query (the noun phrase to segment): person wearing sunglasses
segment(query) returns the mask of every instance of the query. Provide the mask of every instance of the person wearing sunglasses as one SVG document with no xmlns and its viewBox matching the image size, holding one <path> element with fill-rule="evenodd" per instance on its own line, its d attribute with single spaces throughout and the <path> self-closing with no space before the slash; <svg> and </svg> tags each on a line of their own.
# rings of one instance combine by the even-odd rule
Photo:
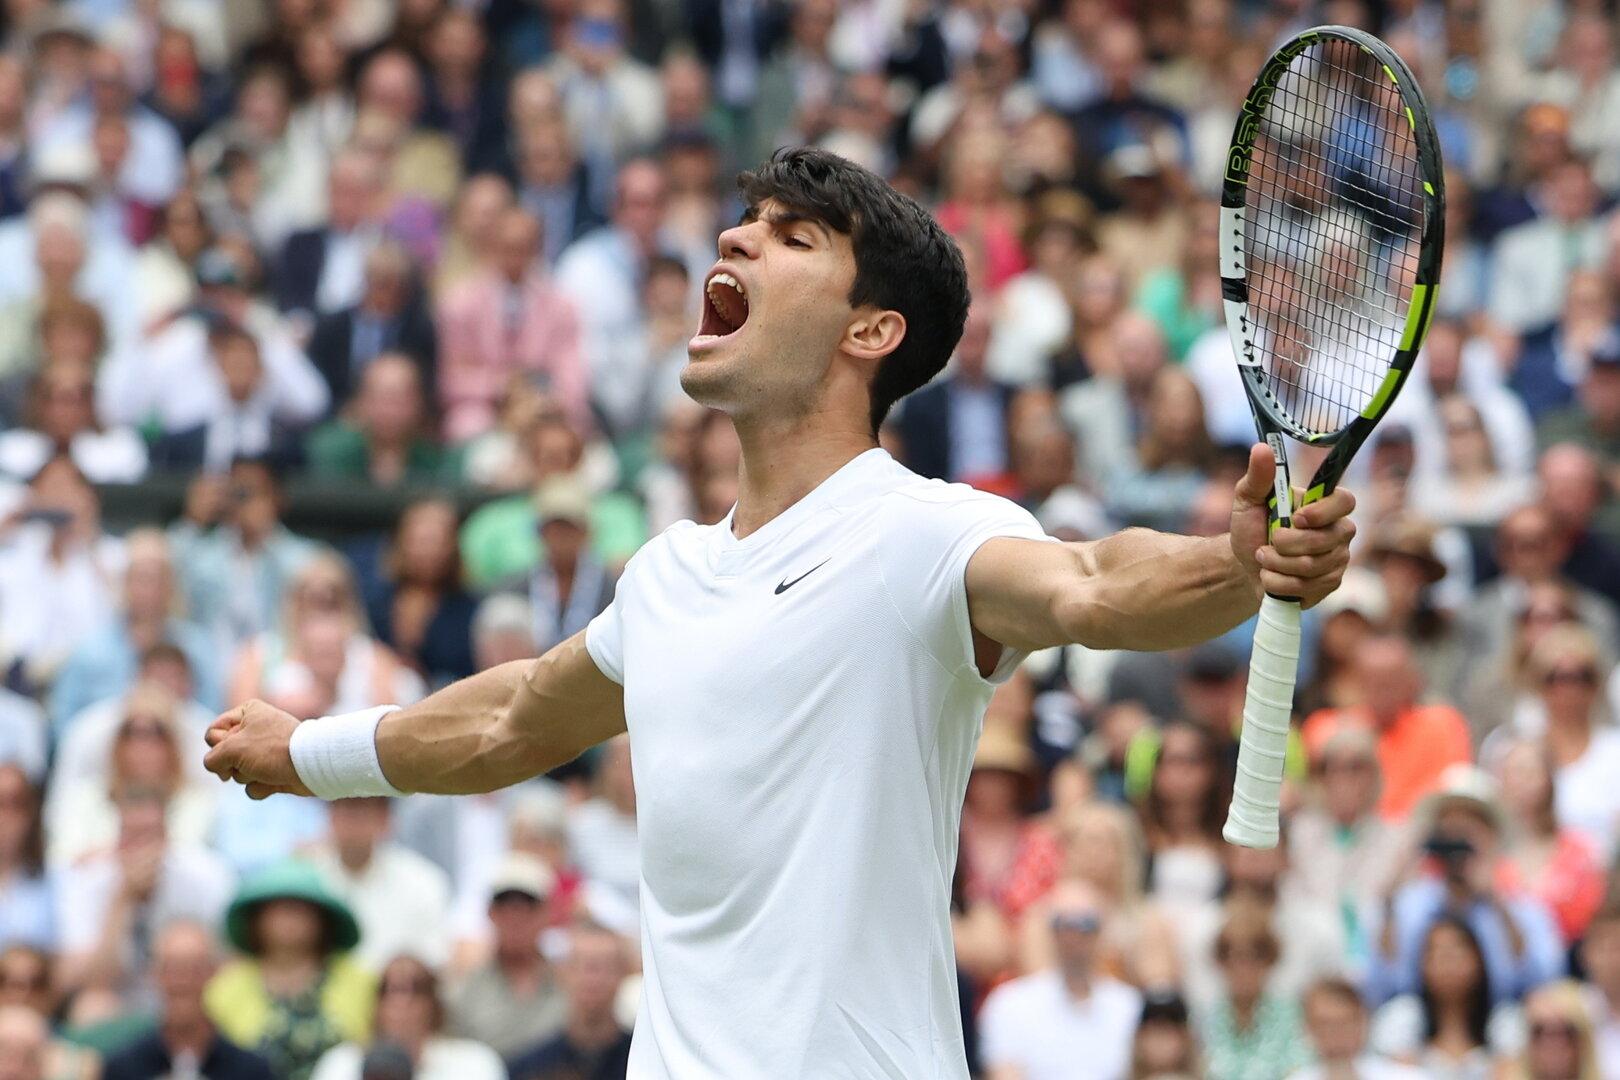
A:
<svg viewBox="0 0 1620 1080">
<path fill-rule="evenodd" d="M 500 1058 L 488 1045 L 474 1041 L 444 1035 L 446 1013 L 435 973 L 416 957 L 402 954 L 387 962 L 379 979 L 372 1047 L 390 1044 L 406 1053 L 414 1066 L 413 1080 L 505 1080 L 507 1072 Z M 319 1059 L 309 1080 L 363 1080 L 367 1053 L 358 1043 L 348 1042 L 331 1049 Z"/>
<path fill-rule="evenodd" d="M 1529 658 L 1537 642 L 1551 629 L 1566 625 L 1579 625 L 1591 631 L 1600 643 L 1606 640 L 1603 622 L 1593 620 L 1581 603 L 1581 593 L 1569 583 L 1554 579 L 1525 585 L 1513 611 L 1511 631 L 1494 652 L 1477 652 L 1472 667 L 1461 689 L 1458 702 L 1468 719 L 1476 744 L 1484 747 L 1499 729 L 1538 725 L 1542 708 L 1539 693 L 1529 670 Z M 1598 599 L 1606 617 L 1613 623 L 1605 601 Z M 1602 646 L 1605 651 L 1612 651 L 1612 646 Z"/>
<path fill-rule="evenodd" d="M 131 792 L 148 792 L 161 798 L 167 806 L 169 835 L 179 844 L 205 845 L 212 831 L 216 789 L 206 785 L 186 768 L 188 743 L 181 729 L 182 704 L 167 688 L 154 682 L 140 682 L 122 696 L 120 716 L 105 754 L 105 766 L 93 775 L 65 779 L 54 787 L 44 809 L 48 862 L 52 867 L 69 866 L 108 847 L 117 838 L 119 823 L 118 805 Z"/>
<path fill-rule="evenodd" d="M 1049 925 L 1055 966 L 1008 982 L 992 991 L 980 1012 L 981 1056 L 989 1078 L 1018 1077 L 1027 1080 L 1114 1080 L 1128 1074 L 1134 1033 L 1143 1009 L 1139 991 L 1098 971 L 1099 943 L 1103 926 L 1103 900 L 1094 888 L 1078 878 L 1067 878 L 1056 884 L 1049 897 Z"/>
<path fill-rule="evenodd" d="M 1525 1006 L 1527 1041 L 1522 1057 L 1500 1074 L 1503 1080 L 1604 1080 L 1609 1074 L 1599 1068 L 1595 1050 L 1592 1023 L 1579 984 L 1567 979 L 1542 986 L 1527 998 Z"/>
<path fill-rule="evenodd" d="M 1206 1076 L 1212 1080 L 1280 1080 L 1305 1063 L 1308 1056 L 1302 1017 L 1295 1000 L 1267 991 L 1281 953 L 1281 944 L 1272 925 L 1271 913 L 1251 900 L 1231 902 L 1213 948 L 1220 975 L 1220 998 L 1202 1012 L 1198 1025 L 1206 1056 Z"/>
<path fill-rule="evenodd" d="M 1531 683 L 1538 689 L 1545 720 L 1544 740 L 1554 764 L 1556 788 L 1555 810 L 1560 823 L 1588 837 L 1605 862 L 1615 851 L 1615 822 L 1620 815 L 1620 787 L 1614 780 L 1620 773 L 1620 732 L 1605 722 L 1609 711 L 1602 691 L 1608 680 L 1608 668 L 1592 635 L 1579 627 L 1565 626 L 1548 631 L 1532 650 L 1529 660 Z"/>
</svg>

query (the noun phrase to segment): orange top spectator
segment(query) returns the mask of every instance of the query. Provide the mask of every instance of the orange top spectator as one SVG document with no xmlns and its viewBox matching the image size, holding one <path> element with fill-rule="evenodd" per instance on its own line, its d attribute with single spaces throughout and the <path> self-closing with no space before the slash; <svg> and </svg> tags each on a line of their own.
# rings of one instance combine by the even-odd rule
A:
<svg viewBox="0 0 1620 1080">
<path fill-rule="evenodd" d="M 1436 788 L 1440 775 L 1449 765 L 1471 761 L 1470 735 L 1463 715 L 1451 705 L 1420 703 L 1421 681 L 1413 663 L 1409 644 L 1398 637 L 1379 637 L 1366 642 L 1353 662 L 1363 704 L 1352 708 L 1318 710 L 1305 720 L 1303 736 L 1307 752 L 1313 759 L 1333 734 L 1346 725 L 1360 725 L 1371 729 L 1377 737 L 1377 757 L 1384 782 L 1377 812 L 1386 819 L 1405 818 L 1422 798 Z"/>
</svg>

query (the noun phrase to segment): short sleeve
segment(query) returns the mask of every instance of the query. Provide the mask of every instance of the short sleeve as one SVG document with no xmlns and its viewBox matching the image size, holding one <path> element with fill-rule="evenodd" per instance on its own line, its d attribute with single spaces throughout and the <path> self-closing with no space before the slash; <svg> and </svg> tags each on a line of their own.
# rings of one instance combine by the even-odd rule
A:
<svg viewBox="0 0 1620 1080">
<path fill-rule="evenodd" d="M 953 674 L 978 676 L 967 599 L 965 573 L 973 554 L 988 540 L 1001 537 L 1057 542 L 1044 533 L 1032 514 L 1011 501 L 958 484 L 929 484 L 895 494 L 885 535 L 892 538 L 882 548 L 882 569 L 885 587 L 900 616 L 934 660 Z M 1007 649 L 989 680 L 996 683 L 1007 679 L 1026 654 Z"/>
<path fill-rule="evenodd" d="M 612 602 L 589 622 L 586 629 L 586 645 L 587 651 L 602 673 L 613 682 L 623 685 L 624 675 L 622 628 L 620 608 L 624 580 L 621 576 Z"/>
</svg>

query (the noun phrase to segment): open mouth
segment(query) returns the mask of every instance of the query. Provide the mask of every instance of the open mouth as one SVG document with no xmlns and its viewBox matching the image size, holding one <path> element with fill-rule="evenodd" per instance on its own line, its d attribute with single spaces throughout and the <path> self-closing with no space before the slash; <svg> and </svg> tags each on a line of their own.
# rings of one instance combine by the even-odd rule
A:
<svg viewBox="0 0 1620 1080">
<path fill-rule="evenodd" d="M 709 277 L 705 290 L 706 301 L 697 341 L 719 339 L 733 334 L 743 326 L 749 315 L 749 303 L 743 285 L 728 272 L 720 271 Z"/>
</svg>

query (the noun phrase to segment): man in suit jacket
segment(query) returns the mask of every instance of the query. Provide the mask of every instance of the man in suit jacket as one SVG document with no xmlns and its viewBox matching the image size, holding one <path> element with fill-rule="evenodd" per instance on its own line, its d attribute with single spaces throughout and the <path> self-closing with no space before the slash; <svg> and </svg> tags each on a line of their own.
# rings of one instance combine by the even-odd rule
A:
<svg viewBox="0 0 1620 1080">
<path fill-rule="evenodd" d="M 593 187 L 586 166 L 579 160 L 569 128 L 559 121 L 525 126 L 516 134 L 512 178 L 519 204 L 536 216 L 542 223 L 544 261 L 553 267 L 565 247 L 606 222 L 606 217 L 593 200 Z"/>
<path fill-rule="evenodd" d="M 300 454 L 298 433 L 302 416 L 284 402 L 267 374 L 257 339 L 247 330 L 223 320 L 215 320 L 207 337 L 210 359 L 224 390 L 215 408 L 200 423 L 167 430 L 149 450 L 149 464 L 156 471 L 192 471 L 200 469 L 222 474 L 237 458 L 250 457 L 271 460 L 284 468 L 298 463 Z"/>
<path fill-rule="evenodd" d="M 496 420 L 497 405 L 514 373 L 528 372 L 567 412 L 571 421 L 585 431 L 592 427 L 588 402 L 588 376 L 581 348 L 580 322 L 573 304 L 557 290 L 539 262 L 542 226 L 527 210 L 511 209 L 502 214 L 490 268 L 449 291 L 439 308 L 439 394 L 446 438 L 456 442 L 486 432 Z"/>
<path fill-rule="evenodd" d="M 273 269 L 271 284 L 277 306 L 283 312 L 312 322 L 317 315 L 337 311 L 356 303 L 362 293 L 365 255 L 382 236 L 381 214 L 385 182 L 381 164 L 374 156 L 357 150 L 344 152 L 334 159 L 328 178 L 328 219 L 324 227 L 297 231 L 288 237 Z"/>
<path fill-rule="evenodd" d="M 923 476 L 980 483 L 1004 477 L 1009 468 L 1009 444 L 1006 415 L 1014 387 L 989 378 L 985 365 L 991 321 L 987 309 L 975 307 L 971 309 L 949 374 L 908 398 L 898 421 L 907 465 Z"/>
<path fill-rule="evenodd" d="M 317 318 L 307 352 L 331 390 L 331 413 L 340 412 L 351 397 L 367 364 L 383 353 L 403 353 L 416 363 L 424 388 L 436 385 L 437 349 L 436 330 L 414 277 L 411 259 L 403 247 L 392 241 L 384 241 L 371 250 L 366 257 L 364 291 L 357 305 Z"/>
<path fill-rule="evenodd" d="M 730 3 L 725 0 L 684 0 L 684 19 L 693 46 L 709 71 L 727 72 L 717 79 L 716 96 L 722 104 L 730 108 L 744 110 L 752 103 L 758 88 L 759 73 L 786 33 L 789 6 L 776 0 L 755 0 L 742 4 Z"/>
</svg>

